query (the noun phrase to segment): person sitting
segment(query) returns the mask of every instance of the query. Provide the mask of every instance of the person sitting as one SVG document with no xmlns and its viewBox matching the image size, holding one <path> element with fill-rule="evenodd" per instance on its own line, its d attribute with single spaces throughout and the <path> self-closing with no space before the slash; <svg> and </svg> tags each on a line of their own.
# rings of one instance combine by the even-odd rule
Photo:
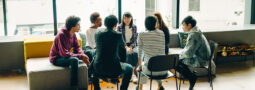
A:
<svg viewBox="0 0 255 90">
<path fill-rule="evenodd" d="M 146 74 L 151 74 L 151 71 L 147 69 L 149 60 L 152 57 L 160 55 L 165 55 L 165 36 L 163 32 L 163 31 L 160 30 L 155 28 L 157 20 L 156 19 L 154 16 L 147 16 L 145 20 L 145 26 L 147 30 L 146 32 L 143 32 L 138 35 L 138 61 L 139 65 L 137 69 L 137 72 L 139 72 L 141 71 Z M 147 82 L 147 78 L 145 75 L 141 74 L 140 77 L 140 86 L 139 90 L 142 90 L 143 86 L 143 84 L 146 84 Z M 153 77 L 154 76 L 158 76 L 167 74 L 168 71 L 160 71 L 158 72 L 152 72 Z M 161 80 L 157 80 L 158 84 L 158 90 L 164 90 L 164 87 L 162 86 L 162 82 Z M 142 56 L 143 58 L 143 63 L 142 60 Z M 136 89 L 138 90 L 138 86 Z"/>
<path fill-rule="evenodd" d="M 132 13 L 126 12 L 123 15 L 122 21 L 121 25 L 117 27 L 117 30 L 122 33 L 123 38 L 125 42 L 125 46 L 127 53 L 127 63 L 131 64 L 133 67 L 134 74 L 133 75 L 131 79 L 134 83 L 137 83 L 137 79 L 138 80 L 136 76 L 135 75 L 135 68 L 137 65 L 138 61 L 138 57 L 137 52 L 135 47 L 138 45 L 136 45 L 137 43 L 137 29 L 136 25 L 133 24 L 133 18 L 131 14 Z"/>
<path fill-rule="evenodd" d="M 101 30 L 98 28 L 101 27 L 102 23 L 102 20 L 99 13 L 97 12 L 93 12 L 95 13 L 92 13 L 90 17 L 90 21 L 92 24 L 92 26 L 88 29 L 86 31 L 86 37 L 87 43 L 85 53 L 89 56 L 90 60 L 91 61 L 92 61 L 94 56 L 95 56 L 95 51 L 96 47 L 95 40 L 95 33 L 96 33 Z"/>
<path fill-rule="evenodd" d="M 206 38 L 201 31 L 196 25 L 196 20 L 191 16 L 187 16 L 182 22 L 183 30 L 188 33 L 187 42 L 185 47 L 180 55 L 179 60 L 177 65 L 176 70 L 177 71 L 183 75 L 185 77 L 189 79 L 190 85 L 189 90 L 192 90 L 196 82 L 197 76 L 187 67 L 202 67 L 208 65 L 208 61 L 210 61 L 211 52 L 209 44 Z"/>
<path fill-rule="evenodd" d="M 70 16 L 66 19 L 65 26 L 66 27 L 62 27 L 60 31 L 56 36 L 51 49 L 50 54 L 50 62 L 54 65 L 59 66 L 66 67 L 70 66 L 71 80 L 71 86 L 75 88 L 79 88 L 77 87 L 78 79 L 78 68 L 79 60 L 81 60 L 89 66 L 90 64 L 88 56 L 84 54 L 80 46 L 76 36 L 74 32 L 78 32 L 80 28 L 80 18 L 75 16 Z M 71 49 L 73 49 L 73 52 L 70 52 Z"/>
<path fill-rule="evenodd" d="M 89 69 L 92 69 L 93 73 L 102 76 L 108 76 L 112 77 L 113 76 L 115 77 L 121 75 L 119 74 L 124 74 L 122 78 L 122 84 L 121 82 L 120 90 L 127 90 L 129 85 L 130 80 L 132 75 L 132 67 L 130 64 L 124 63 L 126 60 L 126 53 L 125 44 L 122 37 L 121 33 L 120 33 L 114 30 L 116 30 L 117 23 L 118 21 L 115 15 L 110 15 L 106 17 L 104 22 L 106 27 L 108 27 L 106 29 L 97 33 L 96 33 L 95 37 L 96 47 L 96 55 L 94 60 L 93 60 Z M 92 78 L 95 90 L 100 90 L 99 81 L 98 77 L 96 77 Z"/>
<path fill-rule="evenodd" d="M 154 16 L 156 17 L 157 21 L 156 28 L 164 32 L 165 38 L 165 46 L 166 50 L 165 48 L 165 54 L 168 55 L 169 51 L 170 36 L 169 30 L 165 23 L 164 22 L 162 16 L 159 12 L 154 12 Z"/>
</svg>

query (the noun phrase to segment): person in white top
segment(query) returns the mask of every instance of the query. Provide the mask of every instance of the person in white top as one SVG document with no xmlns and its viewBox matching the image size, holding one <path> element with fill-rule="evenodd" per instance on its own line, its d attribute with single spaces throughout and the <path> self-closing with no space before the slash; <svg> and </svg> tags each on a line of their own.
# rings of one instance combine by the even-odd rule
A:
<svg viewBox="0 0 255 90">
<path fill-rule="evenodd" d="M 103 26 L 102 25 L 102 20 L 99 13 L 97 12 L 93 12 L 95 13 L 92 13 L 90 17 L 90 22 L 91 20 L 92 25 L 88 30 L 87 28 L 86 35 L 86 41 L 87 39 L 86 43 L 87 41 L 85 53 L 90 57 L 88 58 L 91 58 L 90 62 L 91 60 L 92 62 L 92 60 L 95 55 L 96 44 L 95 43 L 95 35 L 99 30 L 100 32 L 99 27 Z"/>
<path fill-rule="evenodd" d="M 95 37 L 94 39 L 95 33 L 96 33 L 100 30 L 98 28 L 102 26 L 102 20 L 99 13 L 97 12 L 93 12 L 95 13 L 92 13 L 90 17 L 90 22 L 91 20 L 92 25 L 86 32 L 87 46 L 88 46 L 94 49 L 96 48 L 95 43 Z"/>
<path fill-rule="evenodd" d="M 126 45 L 125 46 L 127 53 L 127 61 L 126 61 L 127 63 L 132 65 L 134 73 L 131 80 L 132 81 L 135 83 L 137 83 L 138 80 L 136 76 L 135 75 L 135 68 L 137 65 L 138 61 L 138 57 L 137 52 L 135 48 L 137 43 L 137 29 L 136 25 L 133 24 L 133 18 L 131 14 L 132 13 L 126 12 L 123 15 L 122 19 L 122 23 L 117 28 L 118 31 L 122 33 L 122 36 L 124 40 Z"/>
</svg>

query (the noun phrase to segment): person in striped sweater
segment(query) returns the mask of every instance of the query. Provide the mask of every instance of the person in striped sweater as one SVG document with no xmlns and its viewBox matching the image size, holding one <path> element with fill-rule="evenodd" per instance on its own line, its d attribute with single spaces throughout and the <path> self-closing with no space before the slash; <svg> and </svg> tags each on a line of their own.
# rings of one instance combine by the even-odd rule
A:
<svg viewBox="0 0 255 90">
<path fill-rule="evenodd" d="M 147 16 L 145 20 L 145 26 L 147 30 L 146 32 L 139 33 L 138 38 L 138 59 L 139 67 L 137 68 L 137 72 L 140 72 L 142 69 L 142 72 L 146 74 L 150 74 L 151 71 L 147 70 L 149 69 L 147 68 L 149 59 L 152 57 L 160 55 L 165 55 L 165 37 L 164 32 L 155 28 L 157 20 L 156 19 L 154 16 Z M 143 84 L 146 84 L 147 82 L 147 77 L 142 74 L 141 73 L 140 80 L 140 88 L 137 87 L 136 89 L 142 90 L 143 86 Z M 158 72 L 152 72 L 152 75 L 155 76 L 159 75 L 163 75 L 167 74 L 167 71 L 162 71 Z M 164 87 L 162 86 L 162 82 L 161 80 L 157 80 L 158 84 L 158 90 L 164 90 Z M 142 59 L 143 57 L 143 61 L 142 63 Z"/>
</svg>

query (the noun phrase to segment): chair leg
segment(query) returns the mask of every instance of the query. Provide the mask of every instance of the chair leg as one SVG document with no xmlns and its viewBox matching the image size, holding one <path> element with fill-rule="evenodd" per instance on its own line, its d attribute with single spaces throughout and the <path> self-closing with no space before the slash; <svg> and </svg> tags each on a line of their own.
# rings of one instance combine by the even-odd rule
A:
<svg viewBox="0 0 255 90">
<path fill-rule="evenodd" d="M 140 82 L 140 78 L 141 70 L 138 74 L 138 88 L 139 90 Z"/>
<path fill-rule="evenodd" d="M 117 81 L 117 90 L 119 90 L 119 86 Z"/>
<path fill-rule="evenodd" d="M 150 90 L 152 90 L 152 79 L 150 79 Z"/>
<path fill-rule="evenodd" d="M 179 90 L 180 90 L 181 84 L 181 77 L 179 80 Z"/>
<path fill-rule="evenodd" d="M 176 89 L 178 90 L 178 85 L 176 73 L 176 69 L 175 72 L 175 76 L 174 74 L 176 81 Z"/>
<path fill-rule="evenodd" d="M 91 82 L 91 90 L 92 90 L 93 84 Z"/>
</svg>

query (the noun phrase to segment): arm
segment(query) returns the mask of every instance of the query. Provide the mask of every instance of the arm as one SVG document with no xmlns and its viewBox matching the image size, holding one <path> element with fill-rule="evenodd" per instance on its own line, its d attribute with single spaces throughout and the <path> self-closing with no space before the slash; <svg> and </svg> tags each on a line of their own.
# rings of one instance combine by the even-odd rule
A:
<svg viewBox="0 0 255 90">
<path fill-rule="evenodd" d="M 76 54 L 69 52 L 70 51 L 66 48 L 66 44 L 67 42 L 63 35 L 59 35 L 59 37 L 57 39 L 56 38 L 54 42 L 57 43 L 57 48 L 58 46 L 60 56 L 63 57 L 67 58 L 68 57 L 79 57 L 77 58 L 82 59 L 82 54 Z"/>
<path fill-rule="evenodd" d="M 119 39 L 120 37 L 119 41 L 120 45 L 119 46 L 119 55 L 121 62 L 125 62 L 126 60 L 126 50 L 124 41 L 122 36 L 120 33 L 119 37 L 120 35 Z"/>
<path fill-rule="evenodd" d="M 133 26 L 133 34 L 132 32 L 133 40 L 131 42 L 130 48 L 134 48 L 137 44 L 137 35 L 138 37 L 137 31 L 137 27 L 135 26 Z"/>
<path fill-rule="evenodd" d="M 73 45 L 74 43 L 73 47 L 74 53 L 79 54 L 84 54 L 79 44 L 79 42 L 75 34 L 74 36 L 73 40 L 74 38 L 74 42 Z"/>
<path fill-rule="evenodd" d="M 170 34 L 168 28 L 165 28 L 164 31 L 165 36 L 165 40 L 166 44 L 169 44 L 170 40 Z"/>
<path fill-rule="evenodd" d="M 118 26 L 117 29 L 118 32 L 121 32 L 121 26 Z"/>
<path fill-rule="evenodd" d="M 138 44 L 138 62 L 139 66 L 137 70 L 139 72 L 140 72 L 142 65 L 142 58 L 141 60 L 142 56 L 143 45 L 141 33 L 138 37 L 138 42 L 137 40 Z"/>
<path fill-rule="evenodd" d="M 197 45 L 201 42 L 198 42 L 196 37 L 195 34 L 189 34 L 189 36 L 188 36 L 186 45 L 183 50 L 180 56 L 180 59 L 188 58 L 192 58 L 195 53 L 199 47 L 199 45 Z"/>
</svg>

